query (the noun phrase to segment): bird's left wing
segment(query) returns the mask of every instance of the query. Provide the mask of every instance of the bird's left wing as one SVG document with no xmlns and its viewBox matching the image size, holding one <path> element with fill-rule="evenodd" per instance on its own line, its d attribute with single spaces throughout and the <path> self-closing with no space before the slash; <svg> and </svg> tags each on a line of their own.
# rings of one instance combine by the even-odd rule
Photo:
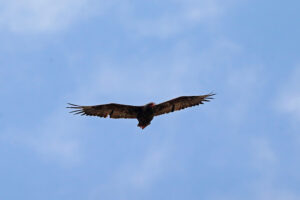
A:
<svg viewBox="0 0 300 200">
<path fill-rule="evenodd" d="M 110 116 L 110 118 L 137 118 L 138 113 L 141 108 L 141 106 L 136 106 L 119 104 L 115 104 L 115 103 L 99 105 L 89 106 L 81 106 L 69 103 L 70 106 L 66 108 L 76 109 L 75 110 L 71 111 L 71 113 L 84 115 L 93 116 L 97 116 L 107 118 L 105 117 Z"/>
<path fill-rule="evenodd" d="M 212 96 L 216 94 L 210 93 L 210 94 L 198 96 L 183 96 L 164 102 L 154 106 L 154 116 L 160 115 L 171 112 L 183 109 L 188 107 L 195 106 L 201 104 L 203 104 L 203 102 L 207 102 L 212 99 L 213 99 Z"/>
</svg>

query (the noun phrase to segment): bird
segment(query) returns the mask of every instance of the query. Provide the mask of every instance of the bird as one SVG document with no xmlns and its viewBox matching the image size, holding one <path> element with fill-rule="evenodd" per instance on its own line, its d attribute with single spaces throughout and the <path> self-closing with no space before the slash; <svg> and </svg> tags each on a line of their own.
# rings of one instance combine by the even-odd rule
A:
<svg viewBox="0 0 300 200">
<path fill-rule="evenodd" d="M 197 96 L 181 96 L 159 104 L 156 104 L 152 102 L 142 106 L 138 106 L 128 105 L 113 103 L 99 105 L 87 106 L 82 106 L 69 103 L 67 108 L 74 109 L 70 113 L 83 115 L 90 116 L 96 116 L 105 118 L 109 116 L 111 118 L 117 119 L 121 118 L 130 119 L 138 119 L 138 124 L 137 126 L 143 129 L 149 125 L 155 116 L 157 116 L 176 111 L 208 102 L 213 99 L 214 93 L 209 93 L 209 94 Z"/>
</svg>

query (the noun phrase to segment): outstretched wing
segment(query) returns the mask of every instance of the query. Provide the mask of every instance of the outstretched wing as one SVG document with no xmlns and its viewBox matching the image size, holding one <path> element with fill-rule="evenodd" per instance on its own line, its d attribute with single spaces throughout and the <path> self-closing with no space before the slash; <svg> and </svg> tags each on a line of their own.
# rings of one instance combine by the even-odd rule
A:
<svg viewBox="0 0 300 200">
<path fill-rule="evenodd" d="M 183 109 L 201 104 L 203 104 L 203 102 L 209 102 L 212 98 L 213 100 L 212 96 L 216 94 L 210 93 L 210 94 L 198 96 L 183 96 L 164 102 L 154 106 L 154 116 L 160 115 L 171 112 Z"/>
<path fill-rule="evenodd" d="M 97 116 L 107 118 L 105 117 L 110 116 L 110 118 L 137 118 L 138 113 L 141 108 L 140 106 L 136 106 L 117 104 L 113 103 L 109 104 L 98 105 L 92 106 L 81 106 L 69 103 L 70 107 L 66 108 L 76 109 L 70 112 L 71 113 L 84 115 L 93 116 Z"/>
</svg>

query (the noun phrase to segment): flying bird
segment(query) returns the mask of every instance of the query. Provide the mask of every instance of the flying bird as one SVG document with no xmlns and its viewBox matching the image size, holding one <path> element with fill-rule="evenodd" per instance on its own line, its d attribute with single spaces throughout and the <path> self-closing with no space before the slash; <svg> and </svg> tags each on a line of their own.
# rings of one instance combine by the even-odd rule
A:
<svg viewBox="0 0 300 200">
<path fill-rule="evenodd" d="M 90 106 L 81 106 L 69 103 L 70 106 L 66 108 L 76 109 L 70 112 L 71 113 L 85 115 L 90 116 L 107 117 L 119 119 L 120 118 L 137 119 L 139 123 L 137 126 L 143 129 L 149 125 L 154 117 L 160 115 L 176 111 L 208 102 L 212 99 L 213 93 L 199 96 L 181 96 L 159 104 L 156 104 L 152 102 L 147 104 L 143 106 L 138 106 L 119 104 L 114 103 L 98 105 Z"/>
</svg>

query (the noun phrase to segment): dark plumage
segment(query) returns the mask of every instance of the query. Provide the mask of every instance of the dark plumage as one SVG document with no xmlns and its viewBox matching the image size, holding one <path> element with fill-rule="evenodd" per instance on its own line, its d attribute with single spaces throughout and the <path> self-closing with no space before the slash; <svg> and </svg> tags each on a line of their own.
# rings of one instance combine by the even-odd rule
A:
<svg viewBox="0 0 300 200">
<path fill-rule="evenodd" d="M 164 114 L 194 106 L 201 104 L 204 102 L 209 102 L 215 94 L 211 93 L 210 94 L 198 96 L 183 96 L 155 105 L 154 103 L 150 103 L 143 106 L 137 106 L 118 104 L 113 103 L 109 104 L 98 105 L 92 106 L 80 106 L 69 103 L 70 107 L 66 108 L 76 109 L 69 113 L 79 114 L 83 115 L 105 117 L 110 116 L 110 118 L 130 118 L 135 119 L 135 118 L 139 121 L 138 126 L 143 129 L 151 123 L 152 119 L 156 116 Z"/>
</svg>

